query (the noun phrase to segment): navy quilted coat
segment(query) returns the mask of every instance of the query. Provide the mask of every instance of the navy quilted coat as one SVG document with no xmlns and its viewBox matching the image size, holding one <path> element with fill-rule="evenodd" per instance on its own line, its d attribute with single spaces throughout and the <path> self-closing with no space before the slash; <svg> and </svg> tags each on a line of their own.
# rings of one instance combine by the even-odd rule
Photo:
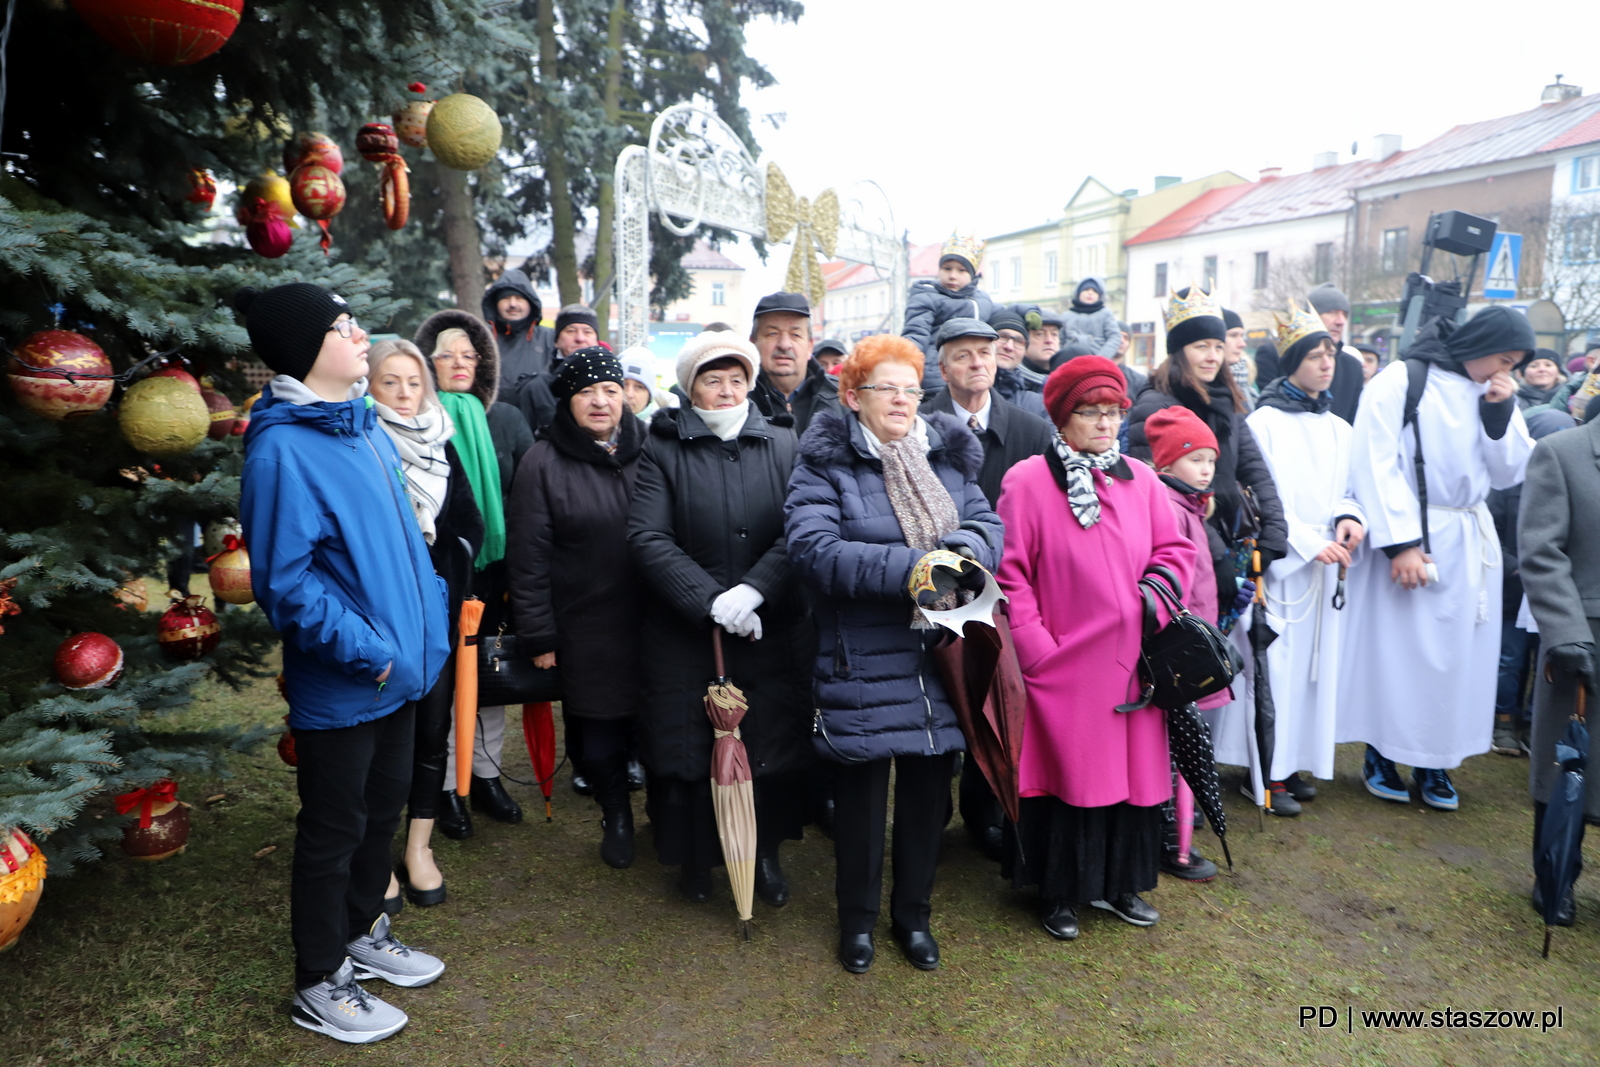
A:
<svg viewBox="0 0 1600 1067">
<path fill-rule="evenodd" d="M 944 630 L 914 630 L 910 627 L 913 604 L 906 585 L 920 554 L 906 545 L 886 492 L 881 462 L 870 454 L 856 415 L 831 407 L 817 414 L 800 443 L 800 460 L 790 480 L 785 512 L 788 549 L 795 570 L 814 601 L 819 649 L 813 673 L 817 711 L 812 732 L 820 756 L 842 763 L 901 755 L 931 755 L 965 748 L 932 651 Z M 948 540 L 971 547 L 979 561 L 992 571 L 999 565 L 1004 527 L 975 481 L 983 462 L 982 446 L 963 424 L 949 415 L 927 412 L 931 466 L 956 503 L 963 525 Z"/>
</svg>

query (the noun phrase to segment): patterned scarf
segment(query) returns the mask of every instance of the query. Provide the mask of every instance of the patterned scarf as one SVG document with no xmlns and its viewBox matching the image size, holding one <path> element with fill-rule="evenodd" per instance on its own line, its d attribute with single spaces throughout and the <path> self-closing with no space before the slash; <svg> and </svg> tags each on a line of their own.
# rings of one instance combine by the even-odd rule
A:
<svg viewBox="0 0 1600 1067">
<path fill-rule="evenodd" d="M 430 546 L 436 541 L 436 520 L 441 510 L 448 485 L 450 468 L 445 446 L 454 433 L 453 421 L 440 405 L 431 406 L 414 417 L 402 417 L 384 404 L 373 401 L 382 426 L 394 443 L 403 465 L 405 488 L 425 540 Z"/>
<path fill-rule="evenodd" d="M 1066 473 L 1069 502 L 1072 512 L 1082 528 L 1089 529 L 1101 520 L 1101 508 L 1091 469 L 1104 472 L 1114 466 L 1121 459 L 1119 445 L 1114 441 L 1108 450 L 1100 454 L 1081 453 L 1073 449 L 1058 433 L 1054 440 L 1055 449 Z"/>
<path fill-rule="evenodd" d="M 927 458 L 929 444 L 925 421 L 917 417 L 909 434 L 897 440 L 877 442 L 887 495 L 907 546 L 922 554 L 936 549 L 942 539 L 960 527 L 960 514 L 956 503 L 932 469 Z M 958 594 L 951 592 L 930 607 L 936 610 L 950 610 L 958 605 Z M 914 606 L 911 625 L 913 629 L 930 629 L 934 627 Z"/>
</svg>

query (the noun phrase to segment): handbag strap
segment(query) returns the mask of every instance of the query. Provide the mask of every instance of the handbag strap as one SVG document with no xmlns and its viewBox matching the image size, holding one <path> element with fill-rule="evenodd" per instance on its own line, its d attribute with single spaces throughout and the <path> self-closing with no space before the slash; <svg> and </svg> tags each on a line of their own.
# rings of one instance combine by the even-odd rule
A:
<svg viewBox="0 0 1600 1067">
<path fill-rule="evenodd" d="M 1188 614 L 1187 609 L 1161 574 L 1148 573 L 1138 582 L 1145 604 L 1144 627 L 1146 636 L 1152 635 L 1160 629 L 1158 621 L 1155 602 L 1158 598 L 1167 607 L 1172 619 Z M 1158 568 L 1164 572 L 1166 568 Z"/>
</svg>

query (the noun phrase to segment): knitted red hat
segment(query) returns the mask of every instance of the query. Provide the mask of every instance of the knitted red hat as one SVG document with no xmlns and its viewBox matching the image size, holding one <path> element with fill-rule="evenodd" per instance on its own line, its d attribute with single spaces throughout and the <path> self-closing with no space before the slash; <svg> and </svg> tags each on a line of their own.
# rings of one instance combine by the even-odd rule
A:
<svg viewBox="0 0 1600 1067">
<path fill-rule="evenodd" d="M 1044 384 L 1043 391 L 1044 402 L 1053 424 L 1058 427 L 1066 424 L 1073 410 L 1090 394 L 1102 389 L 1114 390 L 1124 410 L 1129 406 L 1125 378 L 1120 368 L 1110 360 L 1099 356 L 1084 355 L 1069 359 L 1049 375 Z"/>
<path fill-rule="evenodd" d="M 1160 410 L 1149 416 L 1144 424 L 1145 433 L 1153 452 L 1153 466 L 1159 472 L 1184 456 L 1205 447 L 1219 452 L 1218 441 L 1210 427 L 1187 407 L 1175 405 Z"/>
</svg>

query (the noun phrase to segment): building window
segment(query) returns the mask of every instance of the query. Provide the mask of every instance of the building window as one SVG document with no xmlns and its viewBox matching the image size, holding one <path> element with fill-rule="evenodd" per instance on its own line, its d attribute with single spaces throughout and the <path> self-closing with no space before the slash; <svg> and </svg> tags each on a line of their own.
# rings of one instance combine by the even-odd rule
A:
<svg viewBox="0 0 1600 1067">
<path fill-rule="evenodd" d="M 712 284 L 711 301 L 712 305 L 717 306 L 726 306 L 726 292 L 724 283 L 718 282 Z"/>
<path fill-rule="evenodd" d="M 1573 192 L 1591 191 L 1600 189 L 1600 155 L 1591 155 L 1574 160 L 1573 185 Z"/>
<path fill-rule="evenodd" d="M 1314 282 L 1319 284 L 1332 281 L 1333 255 L 1333 244 L 1329 242 L 1316 244 L 1314 252 Z"/>
<path fill-rule="evenodd" d="M 1253 289 L 1262 290 L 1268 288 L 1269 260 L 1269 253 L 1264 251 L 1255 253 L 1254 260 L 1254 282 Z"/>
<path fill-rule="evenodd" d="M 1022 287 L 1022 261 L 1021 257 L 1012 257 L 1010 260 L 1010 289 L 1017 290 Z"/>
<path fill-rule="evenodd" d="M 1052 286 L 1058 284 L 1058 254 L 1052 251 L 1046 254 L 1044 262 L 1045 270 L 1045 283 Z"/>
<path fill-rule="evenodd" d="M 1204 256 L 1201 283 L 1207 287 L 1214 287 L 1217 276 L 1218 266 L 1218 259 L 1217 255 Z"/>
<path fill-rule="evenodd" d="M 1566 223 L 1565 243 L 1566 262 L 1571 263 L 1587 263 L 1600 262 L 1600 215 L 1590 215 L 1571 219 Z"/>
<path fill-rule="evenodd" d="M 1386 273 L 1399 273 L 1406 270 L 1407 264 L 1408 226 L 1383 231 L 1380 253 L 1381 269 Z"/>
<path fill-rule="evenodd" d="M 1154 297 L 1162 298 L 1168 295 L 1168 263 L 1157 263 L 1155 269 Z"/>
</svg>

